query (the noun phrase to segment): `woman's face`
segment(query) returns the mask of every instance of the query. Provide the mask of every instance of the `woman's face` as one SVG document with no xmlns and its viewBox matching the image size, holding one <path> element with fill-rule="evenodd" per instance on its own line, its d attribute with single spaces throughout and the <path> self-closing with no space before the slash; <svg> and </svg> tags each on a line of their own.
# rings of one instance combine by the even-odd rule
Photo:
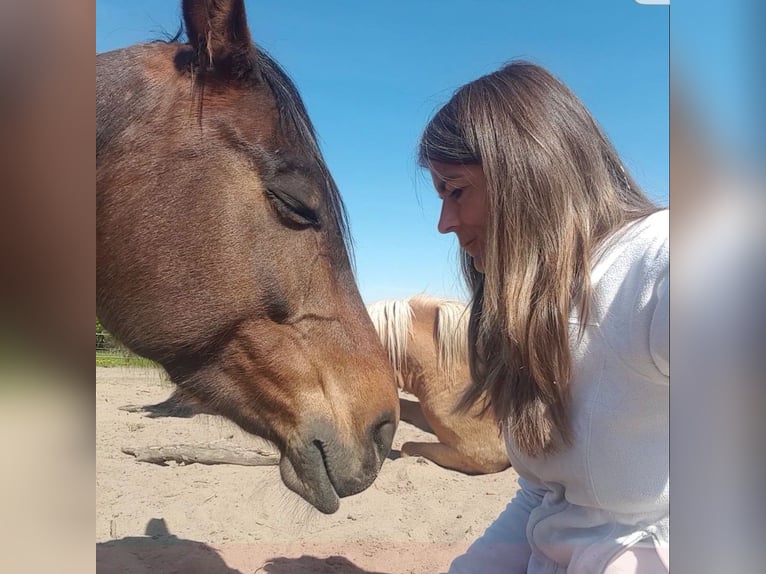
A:
<svg viewBox="0 0 766 574">
<path fill-rule="evenodd" d="M 481 165 L 471 164 L 451 164 L 432 161 L 429 166 L 435 189 L 442 200 L 442 207 L 437 229 L 442 233 L 455 233 L 461 246 L 473 259 L 475 268 L 480 272 L 484 272 L 484 258 L 486 242 L 487 200 L 486 180 Z"/>
</svg>

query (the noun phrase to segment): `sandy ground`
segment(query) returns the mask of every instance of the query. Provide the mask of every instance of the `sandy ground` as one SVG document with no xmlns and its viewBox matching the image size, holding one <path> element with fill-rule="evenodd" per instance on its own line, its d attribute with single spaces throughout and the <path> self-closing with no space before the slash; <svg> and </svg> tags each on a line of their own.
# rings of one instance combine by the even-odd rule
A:
<svg viewBox="0 0 766 574">
<path fill-rule="evenodd" d="M 130 368 L 96 368 L 97 475 L 97 503 L 96 532 L 98 573 L 272 573 L 424 574 L 445 571 L 452 558 L 464 550 L 500 512 L 515 491 L 517 476 L 512 468 L 494 475 L 467 476 L 418 458 L 397 458 L 399 446 L 407 440 L 435 440 L 434 436 L 404 422 L 399 425 L 392 454 L 386 461 L 375 483 L 363 493 L 342 500 L 339 512 L 324 516 L 281 485 L 277 466 L 257 467 L 197 464 L 160 466 L 139 461 L 121 452 L 122 447 L 181 444 L 265 447 L 269 446 L 220 418 L 200 415 L 191 419 L 153 418 L 117 409 L 124 404 L 149 404 L 165 399 L 172 389 L 157 370 Z"/>
</svg>

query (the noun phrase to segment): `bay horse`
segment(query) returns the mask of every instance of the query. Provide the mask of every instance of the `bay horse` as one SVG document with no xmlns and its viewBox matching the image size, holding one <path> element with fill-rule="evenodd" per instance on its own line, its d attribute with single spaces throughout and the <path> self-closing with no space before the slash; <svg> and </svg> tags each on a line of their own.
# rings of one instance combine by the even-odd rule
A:
<svg viewBox="0 0 766 574">
<path fill-rule="evenodd" d="M 487 474 L 502 471 L 510 466 L 505 446 L 496 424 L 488 416 L 480 417 L 478 406 L 465 414 L 453 410 L 470 381 L 467 352 L 468 309 L 462 302 L 419 295 L 408 299 L 378 301 L 366 307 L 396 374 L 397 388 L 418 398 L 417 402 L 400 398 L 400 418 L 434 434 L 440 442 L 405 442 L 401 450 L 403 456 L 421 456 L 447 468 L 470 474 Z M 192 417 L 198 414 L 215 414 L 182 389 L 177 389 L 165 400 L 156 404 L 141 406 L 130 405 L 121 408 L 135 412 L 144 412 L 150 417 Z"/>
<path fill-rule="evenodd" d="M 321 154 L 312 125 L 297 90 L 279 65 L 251 41 L 243 0 L 183 0 L 182 9 L 188 44 L 175 41 L 146 43 L 97 55 L 96 74 L 97 315 L 104 327 L 132 351 L 161 365 L 178 388 L 209 411 L 229 418 L 245 430 L 272 441 L 281 452 L 280 473 L 285 485 L 325 514 L 337 511 L 340 498 L 360 492 L 372 484 L 390 449 L 400 413 L 394 375 L 361 299 L 351 266 L 346 216 L 339 192 Z"/>
<path fill-rule="evenodd" d="M 407 299 L 379 301 L 368 306 L 368 311 L 396 373 L 398 388 L 417 397 L 418 402 L 402 399 L 400 419 L 417 424 L 423 417 L 440 442 L 405 442 L 401 448 L 402 456 L 421 456 L 447 468 L 470 474 L 483 474 L 499 472 L 510 466 L 505 445 L 498 426 L 490 416 L 480 417 L 478 406 L 466 413 L 455 412 L 455 407 L 470 381 L 467 345 L 467 328 L 470 311 L 463 302 L 420 296 Z"/>
</svg>

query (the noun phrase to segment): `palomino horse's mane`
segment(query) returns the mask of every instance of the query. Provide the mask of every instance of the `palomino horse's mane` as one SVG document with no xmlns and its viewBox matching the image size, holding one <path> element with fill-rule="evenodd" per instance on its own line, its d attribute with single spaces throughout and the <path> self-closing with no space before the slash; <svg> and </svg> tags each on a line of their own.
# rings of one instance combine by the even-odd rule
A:
<svg viewBox="0 0 766 574">
<path fill-rule="evenodd" d="M 406 355 L 407 342 L 411 333 L 413 311 L 410 302 L 425 306 L 436 307 L 434 335 L 436 339 L 439 366 L 452 380 L 456 365 L 467 360 L 467 333 L 469 313 L 466 304 L 455 300 L 445 300 L 419 295 L 409 299 L 387 300 L 374 303 L 366 307 L 382 343 L 395 370 L 399 371 Z"/>
<path fill-rule="evenodd" d="M 379 301 L 367 306 L 367 311 L 371 318 L 376 331 L 388 355 L 389 360 L 396 371 L 400 371 L 406 350 L 406 346 L 411 326 L 412 310 L 407 299 L 400 300 L 387 300 Z"/>
</svg>

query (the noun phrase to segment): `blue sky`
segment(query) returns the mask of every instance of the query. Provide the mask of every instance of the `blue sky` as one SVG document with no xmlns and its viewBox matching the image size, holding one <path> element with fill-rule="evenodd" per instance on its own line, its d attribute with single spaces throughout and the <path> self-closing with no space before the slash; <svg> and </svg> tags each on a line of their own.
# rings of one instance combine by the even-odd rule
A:
<svg viewBox="0 0 766 574">
<path fill-rule="evenodd" d="M 409 296 L 418 293 L 466 298 L 457 267 L 457 244 L 452 235 L 444 236 L 435 231 L 440 205 L 426 174 L 416 166 L 415 153 L 418 137 L 431 115 L 459 86 L 518 57 L 546 66 L 574 90 L 608 133 L 628 168 L 650 196 L 661 204 L 669 203 L 668 84 L 668 6 L 641 5 L 632 0 L 442 0 L 390 0 L 386 2 L 284 0 L 245 2 L 253 39 L 282 65 L 296 83 L 317 131 L 326 161 L 337 182 L 349 211 L 359 286 L 365 302 Z M 96 51 L 101 52 L 175 33 L 180 23 L 180 0 L 96 0 Z"/>
<path fill-rule="evenodd" d="M 696 120 L 702 120 L 704 129 L 710 131 L 717 147 L 740 159 L 747 158 L 762 166 L 766 142 L 762 122 L 765 76 L 763 41 L 766 9 L 762 0 L 729 0 L 725 2 L 714 0 L 698 0 L 693 3 L 678 3 L 672 23 L 673 74 L 676 81 L 683 89 L 684 98 L 692 104 Z"/>
</svg>

